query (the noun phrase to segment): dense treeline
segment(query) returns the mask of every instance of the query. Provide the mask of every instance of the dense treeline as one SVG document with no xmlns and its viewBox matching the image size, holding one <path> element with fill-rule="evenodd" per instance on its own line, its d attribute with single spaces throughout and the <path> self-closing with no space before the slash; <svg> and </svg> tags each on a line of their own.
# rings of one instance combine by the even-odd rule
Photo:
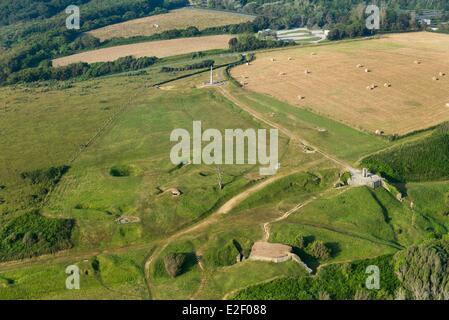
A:
<svg viewBox="0 0 449 320">
<path fill-rule="evenodd" d="M 91 0 L 19 0 L 15 0 L 13 1 L 4 1 L 0 2 L 0 26 L 15 23 L 21 21 L 33 19 L 39 19 L 48 18 L 58 14 L 70 5 L 80 5 L 88 2 Z"/>
<path fill-rule="evenodd" d="M 442 180 L 449 178 L 449 131 L 447 125 L 443 125 L 434 132 L 431 136 L 416 142 L 402 145 L 398 147 L 369 157 L 362 160 L 362 165 L 379 174 L 393 181 L 399 182 L 416 181 Z"/>
<path fill-rule="evenodd" d="M 445 0 L 436 0 L 432 1 L 424 0 L 375 0 L 371 1 L 359 0 L 311 0 L 305 1 L 285 0 L 281 2 L 273 0 L 256 0 L 252 1 L 242 0 L 207 0 L 207 6 L 211 8 L 234 10 L 244 13 L 264 16 L 273 21 L 271 27 L 275 29 L 285 29 L 293 27 L 315 26 L 322 27 L 334 25 L 339 23 L 348 24 L 351 20 L 351 15 L 355 12 L 359 12 L 364 5 L 371 4 L 383 5 L 392 11 L 430 9 L 449 11 L 449 2 Z M 194 3 L 201 3 L 201 0 L 193 0 Z"/>
<path fill-rule="evenodd" d="M 209 60 L 204 60 L 200 62 L 188 65 L 181 67 L 173 67 L 165 66 L 161 68 L 161 72 L 175 72 L 193 70 L 207 68 L 209 68 L 215 64 L 215 60 L 207 59 Z"/>
<path fill-rule="evenodd" d="M 63 67 L 51 68 L 47 66 L 41 66 L 37 68 L 25 69 L 15 73 L 8 78 L 7 84 L 13 84 L 21 82 L 32 82 L 44 80 L 67 80 L 80 77 L 80 78 L 87 79 L 111 74 L 137 70 L 149 67 L 157 61 L 157 57 L 147 57 L 135 58 L 131 56 L 127 56 L 111 62 L 102 62 L 90 64 L 81 62 L 68 65 Z"/>
<path fill-rule="evenodd" d="M 301 27 L 330 29 L 329 39 L 336 40 L 351 37 L 367 36 L 373 33 L 366 28 L 366 16 L 365 12 L 367 1 L 357 0 L 312 0 L 305 2 L 290 0 L 282 2 L 259 0 L 249 2 L 244 0 L 239 1 L 217 0 L 210 0 L 207 5 L 212 8 L 235 10 L 245 13 L 261 15 L 269 19 L 266 28 L 276 29 L 287 29 Z M 370 1 L 369 4 L 377 4 L 380 8 L 381 31 L 387 32 L 413 30 L 421 28 L 416 19 L 416 13 L 410 10 L 431 9 L 449 11 L 449 2 L 440 0 L 430 2 L 425 0 L 410 1 L 396 0 L 387 0 L 385 1 Z"/>
<path fill-rule="evenodd" d="M 259 39 L 253 34 L 243 34 L 237 37 L 239 38 L 234 38 L 230 39 L 229 44 L 229 49 L 232 51 L 237 52 L 250 51 L 259 49 L 270 48 L 282 47 L 289 46 L 295 43 L 283 42 L 284 41 L 264 40 Z"/>
<path fill-rule="evenodd" d="M 99 40 L 82 32 L 110 24 L 148 15 L 187 5 L 187 0 L 157 0 L 149 1 L 139 0 L 135 1 L 129 0 L 93 0 L 81 6 L 81 30 L 67 30 L 65 26 L 65 13 L 46 20 L 36 20 L 11 27 L 5 27 L 0 30 L 1 46 L 7 49 L 0 56 L 0 84 L 13 82 L 18 78 L 30 77 L 47 68 L 51 59 L 58 56 L 70 54 L 77 50 L 89 49 L 98 47 Z M 13 74 L 19 72 L 23 73 L 18 75 Z M 35 69 L 25 71 L 27 69 Z"/>
</svg>

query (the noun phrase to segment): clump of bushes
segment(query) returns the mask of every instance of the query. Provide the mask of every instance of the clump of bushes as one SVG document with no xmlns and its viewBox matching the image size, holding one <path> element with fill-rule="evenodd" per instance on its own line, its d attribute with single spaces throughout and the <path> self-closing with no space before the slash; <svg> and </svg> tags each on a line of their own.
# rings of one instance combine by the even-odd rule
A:
<svg viewBox="0 0 449 320">
<path fill-rule="evenodd" d="M 39 184 L 54 185 L 58 183 L 64 174 L 68 172 L 69 167 L 64 165 L 59 167 L 51 167 L 48 169 L 42 169 L 26 172 L 21 173 L 22 179 L 28 180 L 33 184 Z"/>
<path fill-rule="evenodd" d="M 319 240 L 315 240 L 313 236 L 298 235 L 294 244 L 297 247 L 303 251 L 307 254 L 318 260 L 326 260 L 332 257 L 332 251 L 323 241 Z"/>
<path fill-rule="evenodd" d="M 232 51 L 237 52 L 250 51 L 259 49 L 270 48 L 274 48 L 290 46 L 296 44 L 293 42 L 280 41 L 268 40 L 261 40 L 257 38 L 254 34 L 248 33 L 250 34 L 242 34 L 237 38 L 233 38 L 229 40 L 229 49 Z"/>
<path fill-rule="evenodd" d="M 37 211 L 32 211 L 15 218 L 0 227 L 0 261 L 5 261 L 15 259 L 20 259 L 53 252 L 70 248 L 72 245 L 71 240 L 71 236 L 74 225 L 74 221 L 69 219 L 52 219 L 44 217 Z"/>
<path fill-rule="evenodd" d="M 187 259 L 187 254 L 183 253 L 170 253 L 164 257 L 164 265 L 167 273 L 173 278 L 177 277 L 178 276 L 183 273 L 184 267 L 186 263 Z"/>
<path fill-rule="evenodd" d="M 65 165 L 58 167 L 51 167 L 47 169 L 40 169 L 21 173 L 21 178 L 27 182 L 32 186 L 32 190 L 31 194 L 27 196 L 28 201 L 30 205 L 32 205 L 40 203 L 50 191 L 59 183 L 62 178 L 68 171 L 70 167 Z"/>
<path fill-rule="evenodd" d="M 308 253 L 314 257 L 319 260 L 326 260 L 330 258 L 331 256 L 331 250 L 326 245 L 323 241 L 318 240 L 316 241 L 315 241 L 307 247 L 307 249 Z"/>
</svg>

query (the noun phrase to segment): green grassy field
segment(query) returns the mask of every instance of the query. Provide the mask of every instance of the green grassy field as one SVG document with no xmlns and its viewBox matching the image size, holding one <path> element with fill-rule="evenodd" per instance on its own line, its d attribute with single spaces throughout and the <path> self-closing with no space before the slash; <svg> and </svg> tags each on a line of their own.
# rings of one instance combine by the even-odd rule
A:
<svg viewBox="0 0 449 320">
<path fill-rule="evenodd" d="M 184 128 L 191 132 L 192 120 L 201 120 L 204 128 L 267 128 L 263 124 L 225 98 L 216 88 L 197 88 L 209 78 L 207 73 L 171 82 L 156 89 L 154 84 L 186 75 L 196 71 L 168 73 L 159 72 L 162 66 L 180 67 L 211 58 L 219 64 L 237 61 L 240 57 L 215 52 L 200 58 L 186 56 L 164 59 L 143 72 L 110 76 L 93 80 L 0 87 L 1 106 L 0 133 L 5 140 L 0 157 L 0 248 L 7 253 L 6 261 L 22 250 L 31 256 L 66 249 L 70 251 L 16 265 L 0 263 L 0 299 L 148 299 L 190 299 L 259 298 L 267 287 L 267 298 L 318 298 L 326 291 L 332 298 L 351 298 L 360 288 L 345 271 L 344 263 L 392 254 L 412 244 L 443 236 L 449 227 L 448 216 L 448 182 L 411 183 L 404 185 L 408 198 L 402 203 L 384 189 L 350 188 L 334 189 L 343 169 L 319 153 L 307 153 L 298 145 L 281 134 L 279 151 L 281 167 L 278 178 L 256 192 L 247 195 L 226 214 L 214 216 L 215 211 L 230 199 L 269 179 L 258 176 L 258 165 L 222 166 L 224 189 L 218 188 L 216 167 L 203 165 L 176 166 L 170 162 L 170 134 L 173 129 Z M 359 131 L 329 119 L 258 94 L 230 86 L 231 93 L 240 101 L 324 151 L 344 161 L 356 163 L 360 158 L 406 140 L 391 142 Z M 254 242 L 264 239 L 264 223 L 271 223 L 269 241 L 290 244 L 307 264 L 323 273 L 323 280 L 312 280 L 301 266 L 292 262 L 277 264 L 251 261 L 237 262 L 237 252 L 247 256 Z M 297 247 L 298 236 L 322 241 L 332 250 L 330 259 L 318 260 Z M 181 275 L 171 278 L 165 269 L 164 257 L 172 253 L 184 253 L 188 258 Z M 170 236 L 201 221 L 211 222 L 170 240 L 150 266 L 149 279 L 145 279 L 144 265 L 151 254 Z M 65 290 L 65 267 L 78 264 L 82 270 L 81 291 Z M 338 286 L 351 282 L 347 292 L 330 285 L 332 273 L 338 274 Z M 292 282 L 292 296 L 276 292 L 286 281 Z M 283 220 L 274 222 L 297 205 L 307 201 L 306 205 Z M 28 220 L 28 213 L 39 208 L 40 215 Z M 383 298 L 393 294 L 391 287 L 376 297 Z M 183 194 L 175 198 L 170 191 L 174 187 Z M 355 263 L 355 279 L 360 279 L 360 268 Z M 75 223 L 69 231 L 62 225 L 68 221 Z M 130 223 L 118 224 L 117 218 L 128 218 Z M 29 225 L 31 233 L 25 236 L 24 227 Z M 303 285 L 313 284 L 313 290 L 307 291 Z M 225 79 L 220 70 L 215 72 L 218 78 Z"/>
<path fill-rule="evenodd" d="M 79 261 L 73 259 L 66 262 L 43 264 L 0 273 L 0 299 L 33 299 L 56 300 L 91 299 L 99 300 L 106 299 L 145 299 L 149 298 L 142 268 L 148 249 L 131 251 L 124 254 L 103 254 L 87 259 Z M 68 265 L 77 265 L 80 270 L 80 290 L 66 290 L 66 275 L 65 270 Z"/>
<path fill-rule="evenodd" d="M 233 87 L 233 93 L 238 99 L 247 104 L 256 110 L 266 115 L 272 121 L 276 122 L 295 133 L 310 143 L 340 158 L 352 162 L 356 162 L 361 156 L 384 148 L 388 146 L 388 142 L 380 138 L 364 133 L 332 120 L 303 109 L 295 107 L 267 96 L 238 88 Z M 323 132 L 319 129 L 325 129 Z"/>
</svg>

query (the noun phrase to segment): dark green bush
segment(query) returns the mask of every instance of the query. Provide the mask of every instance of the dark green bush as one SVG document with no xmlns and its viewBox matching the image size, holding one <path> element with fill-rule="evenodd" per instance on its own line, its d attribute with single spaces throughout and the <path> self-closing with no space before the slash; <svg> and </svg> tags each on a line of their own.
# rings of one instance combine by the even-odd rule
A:
<svg viewBox="0 0 449 320">
<path fill-rule="evenodd" d="M 330 248 L 322 241 L 318 240 L 310 244 L 307 248 L 307 252 L 311 255 L 317 259 L 322 260 L 326 260 L 330 258 L 331 256 L 331 252 Z"/>
<path fill-rule="evenodd" d="M 5 261 L 15 259 L 20 259 L 53 252 L 70 248 L 72 245 L 71 240 L 71 236 L 75 221 L 67 219 L 52 219 L 44 217 L 37 211 L 34 211 L 15 218 L 8 222 L 0 228 L 0 261 Z"/>
</svg>

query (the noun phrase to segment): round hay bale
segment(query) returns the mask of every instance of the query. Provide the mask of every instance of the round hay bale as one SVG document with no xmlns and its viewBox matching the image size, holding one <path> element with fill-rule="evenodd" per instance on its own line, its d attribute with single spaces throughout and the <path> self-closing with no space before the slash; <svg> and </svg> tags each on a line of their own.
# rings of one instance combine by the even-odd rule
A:
<svg viewBox="0 0 449 320">
<path fill-rule="evenodd" d="M 271 60 L 270 58 L 271 62 L 275 62 L 276 61 L 275 58 L 271 58 Z"/>
<path fill-rule="evenodd" d="M 282 76 L 286 75 L 286 73 L 284 72 L 280 72 L 279 75 Z"/>
<path fill-rule="evenodd" d="M 434 81 L 438 81 L 439 79 L 439 78 L 435 76 L 431 79 Z"/>
<path fill-rule="evenodd" d="M 449 103 L 446 103 L 446 107 L 449 107 Z"/>
<path fill-rule="evenodd" d="M 415 60 L 414 63 L 418 65 L 421 64 L 421 61 L 417 60 Z"/>
<path fill-rule="evenodd" d="M 365 69 L 365 73 L 367 73 L 371 72 L 371 70 L 367 68 Z"/>
<path fill-rule="evenodd" d="M 290 61 L 294 59 L 292 57 L 288 57 L 288 61 Z"/>
<path fill-rule="evenodd" d="M 391 85 L 390 83 L 386 83 L 385 82 L 384 87 L 388 88 L 392 86 Z"/>
<path fill-rule="evenodd" d="M 300 100 L 304 100 L 306 98 L 303 96 L 299 95 L 296 97 Z"/>
<path fill-rule="evenodd" d="M 304 72 L 304 74 L 308 75 L 309 73 L 310 75 L 310 71 L 306 69 Z"/>
<path fill-rule="evenodd" d="M 439 72 L 439 76 L 442 77 L 446 75 L 444 72 Z"/>
</svg>

